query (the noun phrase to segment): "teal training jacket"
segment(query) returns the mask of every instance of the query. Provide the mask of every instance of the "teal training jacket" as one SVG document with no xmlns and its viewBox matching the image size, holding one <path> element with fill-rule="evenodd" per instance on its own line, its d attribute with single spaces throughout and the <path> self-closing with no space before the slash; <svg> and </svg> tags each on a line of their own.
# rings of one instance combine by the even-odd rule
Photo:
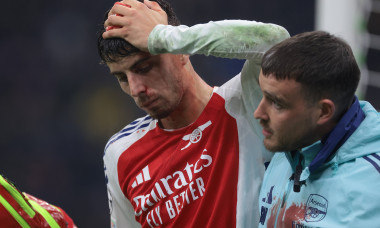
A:
<svg viewBox="0 0 380 228">
<path fill-rule="evenodd" d="M 366 116 L 359 126 L 337 151 L 334 155 L 312 172 L 308 169 L 309 164 L 321 150 L 323 144 L 319 141 L 292 156 L 290 152 L 280 152 L 276 153 L 266 171 L 260 193 L 259 208 L 261 214 L 259 227 L 295 227 L 299 228 L 316 227 L 356 227 L 376 228 L 380 226 L 380 114 L 367 102 L 361 101 L 360 106 Z M 302 165 L 300 180 L 302 184 L 299 192 L 294 191 L 294 181 L 292 177 L 298 164 Z"/>
</svg>

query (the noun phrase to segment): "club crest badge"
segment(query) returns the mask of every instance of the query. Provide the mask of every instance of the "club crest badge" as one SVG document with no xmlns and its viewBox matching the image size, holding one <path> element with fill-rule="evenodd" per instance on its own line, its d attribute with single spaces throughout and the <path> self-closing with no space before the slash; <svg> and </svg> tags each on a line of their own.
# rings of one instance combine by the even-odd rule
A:
<svg viewBox="0 0 380 228">
<path fill-rule="evenodd" d="M 212 123 L 213 122 L 209 121 L 204 124 L 195 129 L 194 129 L 192 133 L 184 136 L 181 140 L 188 141 L 190 142 L 184 147 L 180 150 L 183 150 L 187 148 L 192 144 L 197 143 L 201 140 L 202 136 L 202 131 L 206 128 L 212 124 Z"/>
<path fill-rule="evenodd" d="M 316 222 L 320 221 L 326 217 L 328 206 L 328 201 L 322 196 L 315 194 L 311 194 L 308 199 L 306 206 L 305 215 L 305 221 L 308 222 Z"/>
</svg>

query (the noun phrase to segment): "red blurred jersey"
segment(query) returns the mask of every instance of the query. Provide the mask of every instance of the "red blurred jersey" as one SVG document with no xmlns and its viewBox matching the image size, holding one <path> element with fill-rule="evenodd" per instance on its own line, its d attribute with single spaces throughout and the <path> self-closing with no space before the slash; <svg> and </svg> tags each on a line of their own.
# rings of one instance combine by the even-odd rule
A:
<svg viewBox="0 0 380 228">
<path fill-rule="evenodd" d="M 9 205 L 17 214 L 21 216 L 24 221 L 32 228 L 50 228 L 50 226 L 44 217 L 30 204 L 28 200 L 31 200 L 35 202 L 45 209 L 51 216 L 61 228 L 76 228 L 76 227 L 71 218 L 60 208 L 52 205 L 46 202 L 28 194 L 19 192 L 14 186 L 11 187 L 19 193 L 20 198 L 16 198 L 14 193 L 7 190 L 4 186 L 0 185 L 0 195 L 2 199 L 2 203 L 0 203 L 0 227 L 15 228 L 22 227 L 19 223 L 15 218 L 4 205 Z M 35 212 L 33 217 L 28 214 L 25 209 L 25 204 L 29 207 Z"/>
</svg>

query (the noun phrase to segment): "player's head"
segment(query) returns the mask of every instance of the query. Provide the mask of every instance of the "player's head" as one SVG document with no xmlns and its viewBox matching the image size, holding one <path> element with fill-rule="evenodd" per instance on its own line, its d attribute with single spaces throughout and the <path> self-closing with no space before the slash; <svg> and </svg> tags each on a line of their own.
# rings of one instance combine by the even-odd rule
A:
<svg viewBox="0 0 380 228">
<path fill-rule="evenodd" d="M 351 49 L 348 44 L 341 39 L 325 32 L 318 31 L 304 33 L 294 36 L 274 46 L 264 54 L 262 61 L 262 69 L 259 79 L 261 88 L 263 92 L 263 98 L 254 115 L 260 122 L 263 127 L 264 144 L 270 151 L 287 151 L 301 148 L 307 146 L 316 141 L 329 132 L 351 104 L 360 78 L 360 71 L 354 57 Z"/>
<path fill-rule="evenodd" d="M 113 75 L 117 78 L 122 90 L 133 98 L 138 107 L 150 114 L 153 118 L 162 119 L 172 114 L 178 107 L 182 100 L 184 92 L 184 73 L 188 69 L 189 57 L 184 55 L 163 54 L 155 55 L 141 51 L 125 40 L 120 38 L 113 38 L 103 39 L 102 35 L 105 30 L 103 26 L 98 35 L 98 51 L 102 61 L 107 65 Z M 180 25 L 179 21 L 172 8 L 166 0 L 155 0 L 166 13 L 168 18 L 168 25 Z M 106 21 L 108 16 L 107 11 L 104 21 Z"/>
<path fill-rule="evenodd" d="M 326 32 L 320 31 L 316 31 L 298 34 L 272 47 L 264 56 L 262 60 L 262 70 L 263 76 L 273 76 L 278 80 L 291 79 L 301 84 L 303 93 L 302 95 L 309 103 L 313 103 L 323 98 L 327 98 L 333 101 L 337 107 L 338 115 L 348 108 L 351 104 L 360 79 L 360 71 L 351 49 L 349 45 L 343 40 Z"/>
<path fill-rule="evenodd" d="M 102 35 L 105 31 L 104 25 L 103 27 L 102 25 L 98 32 L 98 40 L 97 44 L 98 48 L 98 52 L 102 61 L 105 63 L 111 62 L 115 62 L 121 58 L 129 56 L 141 51 L 135 47 L 128 42 L 123 39 L 119 38 L 113 38 L 103 39 Z M 166 12 L 168 19 L 168 24 L 175 26 L 180 25 L 180 22 L 171 5 L 165 0 L 152 0 L 159 4 L 162 9 Z M 103 24 L 107 20 L 109 9 L 105 14 Z M 143 2 L 143 0 L 139 0 L 137 1 Z"/>
</svg>

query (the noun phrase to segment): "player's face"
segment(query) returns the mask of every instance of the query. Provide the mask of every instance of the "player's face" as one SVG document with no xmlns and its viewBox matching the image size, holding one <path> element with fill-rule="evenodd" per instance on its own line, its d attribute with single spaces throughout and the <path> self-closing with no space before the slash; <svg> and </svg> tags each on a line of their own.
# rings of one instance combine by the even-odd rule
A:
<svg viewBox="0 0 380 228">
<path fill-rule="evenodd" d="M 293 80 L 276 80 L 274 76 L 264 77 L 260 72 L 259 80 L 261 89 L 263 93 L 263 97 L 258 107 L 254 113 L 255 118 L 260 119 L 260 123 L 263 128 L 262 132 L 264 136 L 264 144 L 267 149 L 274 152 L 277 151 L 289 151 L 301 148 L 311 144 L 316 141 L 316 134 L 315 130 L 317 126 L 316 122 L 319 114 L 317 105 L 309 105 L 301 93 L 301 84 Z"/>
<path fill-rule="evenodd" d="M 135 55 L 124 58 L 117 62 L 107 64 L 111 72 L 118 80 L 123 91 L 131 96 L 135 101 L 138 107 L 145 111 L 154 118 L 160 119 L 168 116 L 178 107 L 183 95 L 183 88 L 181 70 L 180 72 L 181 63 L 178 56 L 169 54 L 155 55 L 141 52 Z"/>
</svg>

